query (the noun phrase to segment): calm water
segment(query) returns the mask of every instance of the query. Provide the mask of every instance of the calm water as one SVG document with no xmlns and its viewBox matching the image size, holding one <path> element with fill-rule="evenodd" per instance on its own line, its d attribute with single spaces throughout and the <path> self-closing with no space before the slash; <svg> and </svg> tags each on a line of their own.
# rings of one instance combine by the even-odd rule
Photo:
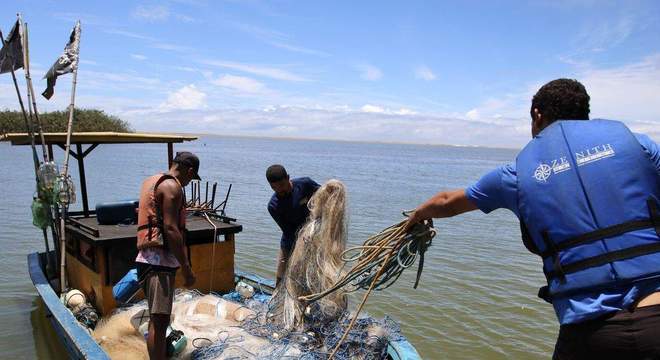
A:
<svg viewBox="0 0 660 360">
<path fill-rule="evenodd" d="M 413 291 L 415 268 L 408 271 L 396 285 L 371 297 L 365 311 L 376 317 L 390 315 L 401 324 L 402 331 L 426 359 L 516 358 L 521 359 L 550 358 L 558 326 L 552 308 L 534 295 L 543 280 L 538 260 L 523 248 L 515 217 L 505 209 L 487 215 L 477 212 L 435 222 L 439 233 L 428 253 L 420 287 Z M 320 182 L 333 178 L 341 179 L 348 187 L 350 215 L 349 239 L 352 244 L 360 243 L 371 234 L 401 219 L 401 210 L 411 208 L 437 191 L 464 187 L 495 166 L 514 159 L 515 151 L 473 148 L 220 137 L 203 137 L 198 141 L 174 147 L 197 152 L 202 162 L 200 173 L 207 180 L 219 181 L 221 197 L 229 184 L 233 184 L 227 212 L 244 225 L 244 231 L 237 236 L 237 267 L 273 278 L 279 234 L 265 207 L 271 193 L 264 175 L 266 167 L 273 163 L 283 163 L 292 176 L 309 176 Z M 27 273 L 26 254 L 45 249 L 40 233 L 31 225 L 29 207 L 34 187 L 29 148 L 0 143 L 0 182 L 4 188 L 0 210 L 0 325 L 0 358 L 52 358 L 60 350 L 47 324 Z M 141 179 L 166 168 L 166 146 L 141 144 L 137 145 L 101 145 L 86 158 L 90 204 L 137 197 Z"/>
</svg>

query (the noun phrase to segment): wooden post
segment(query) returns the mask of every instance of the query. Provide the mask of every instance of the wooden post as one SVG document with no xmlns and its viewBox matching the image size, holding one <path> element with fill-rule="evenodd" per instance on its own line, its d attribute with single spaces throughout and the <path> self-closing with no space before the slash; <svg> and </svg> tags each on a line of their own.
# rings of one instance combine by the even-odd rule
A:
<svg viewBox="0 0 660 360">
<path fill-rule="evenodd" d="M 81 189 L 80 189 L 82 197 L 83 213 L 84 217 L 89 217 L 89 210 L 87 193 L 86 182 L 85 170 L 84 165 L 84 155 L 82 149 L 82 144 L 76 144 L 76 151 L 77 153 L 76 160 L 77 158 L 80 179 L 80 183 Z"/>
</svg>

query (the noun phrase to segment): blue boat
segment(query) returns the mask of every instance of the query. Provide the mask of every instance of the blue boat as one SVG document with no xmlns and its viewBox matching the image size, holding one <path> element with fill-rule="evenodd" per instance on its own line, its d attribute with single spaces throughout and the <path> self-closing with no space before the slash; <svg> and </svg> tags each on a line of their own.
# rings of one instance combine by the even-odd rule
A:
<svg viewBox="0 0 660 360">
<path fill-rule="evenodd" d="M 69 309 L 60 301 L 57 277 L 53 273 L 54 264 L 58 264 L 63 250 L 66 267 L 66 281 L 68 287 L 82 291 L 100 315 L 110 315 L 118 305 L 113 296 L 113 288 L 131 268 L 137 252 L 135 245 L 137 228 L 134 223 L 114 224 L 107 218 L 122 219 L 121 211 L 131 212 L 130 200 L 108 205 L 110 211 L 98 205 L 96 210 L 90 209 L 87 200 L 87 191 L 84 168 L 84 157 L 100 144 L 143 143 L 165 143 L 168 150 L 167 165 L 173 157 L 173 144 L 197 139 L 191 136 L 159 135 L 155 134 L 73 133 L 71 142 L 76 150 L 71 153 L 78 162 L 82 203 L 82 211 L 68 213 L 65 229 L 66 240 L 64 248 L 55 242 L 53 251 L 28 254 L 29 274 L 42 301 L 51 324 L 70 357 L 76 359 L 108 359 L 109 357 L 91 336 L 89 330 L 79 323 Z M 275 281 L 235 269 L 234 260 L 236 235 L 242 231 L 243 226 L 224 214 L 227 196 L 224 202 L 215 203 L 216 186 L 212 186 L 212 196 L 209 197 L 208 186 L 204 197 L 201 183 L 191 185 L 188 205 L 189 212 L 186 243 L 190 263 L 197 277 L 196 288 L 201 292 L 227 293 L 234 290 L 238 281 L 248 283 L 266 295 L 272 295 Z M 387 351 L 388 359 L 397 360 L 421 359 L 416 349 L 405 339 L 389 342 Z M 13 145 L 27 145 L 31 142 L 27 134 L 5 134 L 0 140 L 11 141 Z M 62 147 L 65 140 L 64 134 L 43 134 L 51 154 L 53 145 Z M 103 225 L 98 221 L 96 211 L 105 211 L 113 216 L 104 217 Z M 180 288 L 183 283 L 182 274 L 178 274 L 175 283 Z M 208 216 L 195 216 L 202 211 Z"/>
</svg>

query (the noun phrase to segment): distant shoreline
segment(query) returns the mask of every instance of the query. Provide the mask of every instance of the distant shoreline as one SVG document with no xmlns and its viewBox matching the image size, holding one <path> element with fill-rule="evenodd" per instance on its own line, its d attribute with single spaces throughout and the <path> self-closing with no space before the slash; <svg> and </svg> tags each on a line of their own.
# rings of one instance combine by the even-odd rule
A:
<svg viewBox="0 0 660 360">
<path fill-rule="evenodd" d="M 235 138 L 258 139 L 284 140 L 303 141 L 341 142 L 348 143 L 376 144 L 391 145 L 413 145 L 418 146 L 441 147 L 468 148 L 476 148 L 502 150 L 512 150 L 519 151 L 523 148 L 513 147 L 500 147 L 494 146 L 472 145 L 441 144 L 409 142 L 391 141 L 358 140 L 352 140 L 325 138 L 303 137 L 269 136 L 247 135 L 221 134 L 212 133 L 178 132 L 158 132 L 164 134 L 172 134 L 197 136 L 220 137 Z M 135 130 L 138 132 L 142 132 L 142 130 Z"/>
</svg>

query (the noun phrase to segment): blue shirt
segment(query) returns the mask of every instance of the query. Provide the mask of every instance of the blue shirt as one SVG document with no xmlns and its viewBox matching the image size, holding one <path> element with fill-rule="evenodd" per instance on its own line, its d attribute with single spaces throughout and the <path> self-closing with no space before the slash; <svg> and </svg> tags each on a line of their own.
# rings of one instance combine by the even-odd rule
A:
<svg viewBox="0 0 660 360">
<path fill-rule="evenodd" d="M 282 235 L 280 245 L 282 249 L 289 251 L 293 248 L 298 230 L 303 226 L 309 215 L 309 210 L 307 206 L 308 201 L 320 186 L 320 185 L 308 177 L 291 179 L 292 185 L 292 191 L 286 196 L 282 198 L 278 197 L 277 194 L 273 194 L 268 205 L 268 210 L 271 216 L 282 230 Z"/>
<path fill-rule="evenodd" d="M 558 316 L 561 324 L 577 323 L 598 317 L 610 312 L 627 308 L 640 298 L 652 292 L 660 290 L 660 280 L 653 279 L 639 282 L 634 284 L 610 289 L 609 290 L 560 299 L 553 299 L 553 305 L 557 308 L 566 309 Z M 517 179 L 515 163 L 511 163 L 497 168 L 484 175 L 481 179 L 465 190 L 466 197 L 481 210 L 485 213 L 489 213 L 495 209 L 504 208 L 511 210 L 519 219 Z M 660 149 L 657 144 L 644 134 L 634 134 L 638 141 L 653 163 L 660 175 Z"/>
</svg>

